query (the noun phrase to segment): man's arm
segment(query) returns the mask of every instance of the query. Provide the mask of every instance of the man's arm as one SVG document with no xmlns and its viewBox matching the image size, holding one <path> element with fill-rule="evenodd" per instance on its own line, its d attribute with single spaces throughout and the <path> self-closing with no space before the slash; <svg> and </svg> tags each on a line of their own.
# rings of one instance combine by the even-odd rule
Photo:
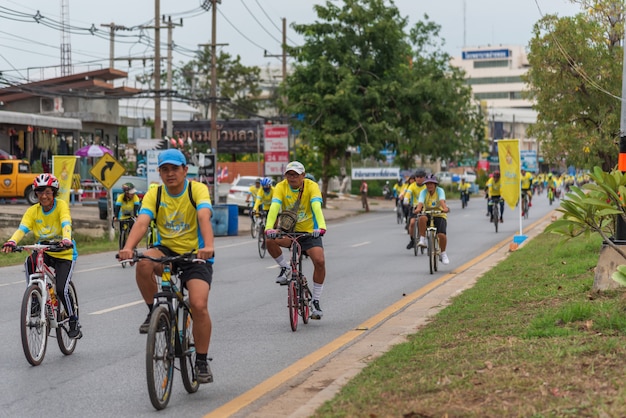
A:
<svg viewBox="0 0 626 418">
<path fill-rule="evenodd" d="M 212 211 L 207 208 L 202 208 L 197 211 L 198 224 L 204 243 L 204 247 L 198 249 L 198 258 L 206 260 L 212 258 L 214 255 L 214 235 L 211 222 Z"/>
</svg>

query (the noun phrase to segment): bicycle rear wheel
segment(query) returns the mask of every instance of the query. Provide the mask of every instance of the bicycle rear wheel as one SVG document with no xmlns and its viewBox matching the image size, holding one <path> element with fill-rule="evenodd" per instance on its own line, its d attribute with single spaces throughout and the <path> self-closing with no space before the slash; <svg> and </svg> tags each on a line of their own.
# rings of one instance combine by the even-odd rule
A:
<svg viewBox="0 0 626 418">
<path fill-rule="evenodd" d="M 182 322 L 183 326 L 182 331 L 182 343 L 180 361 L 180 370 L 184 387 L 188 393 L 196 393 L 199 387 L 199 383 L 196 378 L 194 369 L 196 357 L 195 343 L 193 336 L 193 321 L 191 313 L 187 309 L 183 309 L 183 318 Z"/>
<path fill-rule="evenodd" d="M 495 231 L 496 233 L 498 232 L 499 220 L 500 216 L 499 211 L 499 202 L 494 202 L 492 211 L 493 217 L 493 222 L 495 227 Z"/>
<path fill-rule="evenodd" d="M 251 226 L 250 231 L 252 239 L 257 237 L 257 224 L 253 216 L 250 216 L 251 220 Z"/>
<path fill-rule="evenodd" d="M 263 233 L 264 228 L 262 228 L 262 224 L 260 229 L 259 227 L 258 238 L 257 236 L 258 243 L 257 241 L 259 256 L 263 259 L 266 254 L 266 238 L 264 232 Z"/>
<path fill-rule="evenodd" d="M 413 240 L 414 244 L 413 248 L 414 250 L 414 255 L 417 256 L 421 248 L 423 254 L 423 247 L 418 246 L 419 240 L 419 229 L 417 223 L 418 223 L 418 219 L 416 218 L 414 227 L 414 231 L 412 235 Z"/>
<path fill-rule="evenodd" d="M 288 284 L 288 306 L 290 321 L 290 325 L 293 332 L 297 331 L 299 305 L 297 284 L 295 279 L 291 279 Z"/>
<path fill-rule="evenodd" d="M 427 240 L 428 238 L 427 246 L 428 244 L 428 253 L 430 270 L 430 274 L 433 274 L 435 270 L 435 265 L 436 261 L 435 258 L 437 257 L 434 244 L 434 238 L 432 232 L 433 231 L 428 231 L 427 236 L 428 234 Z"/>
<path fill-rule="evenodd" d="M 436 232 L 435 231 L 433 242 L 434 240 L 434 246 L 435 252 L 434 250 L 435 255 L 433 258 L 434 271 L 438 271 L 438 264 L 439 258 L 441 253 L 439 245 L 439 238 Z"/>
<path fill-rule="evenodd" d="M 304 324 L 307 324 L 309 322 L 310 314 L 310 303 L 312 299 L 311 293 L 307 285 L 303 284 L 299 285 L 300 291 L 300 295 L 299 299 L 300 303 L 300 313 Z M 306 278 L 302 277 L 303 283 L 306 283 Z"/>
<path fill-rule="evenodd" d="M 529 216 L 529 212 L 528 197 L 525 196 L 523 199 L 523 205 L 522 209 L 523 213 L 523 217 L 527 220 Z"/>
<path fill-rule="evenodd" d="M 26 358 L 29 363 L 34 366 L 40 365 L 44 358 L 46 350 L 49 325 L 45 308 L 43 297 L 39 288 L 36 284 L 31 284 L 26 290 L 22 299 L 20 322 L 22 347 Z"/>
<path fill-rule="evenodd" d="M 64 321 L 63 323 L 60 323 L 56 329 L 57 343 L 61 352 L 65 355 L 70 355 L 75 351 L 77 340 L 68 336 L 69 328 L 69 314 L 66 312 L 63 304 L 59 301 L 59 322 Z M 69 288 L 69 294 L 74 314 L 79 318 L 79 312 L 78 301 L 74 283 L 70 281 Z"/>
<path fill-rule="evenodd" d="M 164 409 L 167 405 L 171 396 L 174 367 L 174 348 L 171 343 L 173 337 L 172 333 L 173 331 L 169 316 L 167 306 L 161 305 L 154 309 L 152 313 L 148 332 L 146 350 L 146 363 L 147 383 L 150 400 L 154 408 L 158 410 Z"/>
</svg>

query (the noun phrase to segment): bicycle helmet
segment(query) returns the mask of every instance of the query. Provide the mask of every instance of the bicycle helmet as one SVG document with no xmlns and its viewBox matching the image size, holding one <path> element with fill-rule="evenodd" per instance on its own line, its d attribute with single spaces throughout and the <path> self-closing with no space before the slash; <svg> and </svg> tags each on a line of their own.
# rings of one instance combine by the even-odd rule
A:
<svg viewBox="0 0 626 418">
<path fill-rule="evenodd" d="M 122 189 L 125 193 L 134 194 L 136 194 L 136 190 L 134 186 L 134 184 L 129 182 L 130 183 L 127 183 L 123 184 Z"/>
<path fill-rule="evenodd" d="M 500 171 L 496 170 L 495 172 L 494 170 L 493 177 L 500 177 Z"/>
<path fill-rule="evenodd" d="M 434 183 L 434 184 L 438 184 L 438 182 L 437 177 L 433 174 L 426 176 L 425 180 L 424 180 L 423 184 Z"/>
<path fill-rule="evenodd" d="M 262 188 L 267 188 L 271 187 L 272 183 L 272 179 L 268 177 L 266 177 L 262 179 L 260 183 Z"/>
<path fill-rule="evenodd" d="M 59 182 L 57 178 L 53 175 L 48 173 L 43 173 L 34 178 L 33 186 L 35 190 L 50 187 L 56 192 L 58 192 L 59 186 Z"/>
<path fill-rule="evenodd" d="M 419 170 L 415 172 L 414 176 L 417 177 L 426 177 L 426 172 L 423 170 Z"/>
</svg>

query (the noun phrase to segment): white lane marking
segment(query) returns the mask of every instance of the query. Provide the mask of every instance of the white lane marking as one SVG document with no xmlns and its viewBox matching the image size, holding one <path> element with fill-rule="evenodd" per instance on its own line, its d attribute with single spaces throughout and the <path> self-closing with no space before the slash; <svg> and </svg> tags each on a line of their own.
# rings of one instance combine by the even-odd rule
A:
<svg viewBox="0 0 626 418">
<path fill-rule="evenodd" d="M 364 242 L 351 245 L 352 248 L 361 247 L 359 246 L 367 245 L 371 243 L 370 241 L 366 241 Z"/>
<path fill-rule="evenodd" d="M 125 304 L 116 306 L 98 311 L 92 312 L 93 313 L 88 313 L 88 315 L 98 315 L 111 312 L 117 310 L 123 309 L 129 307 L 144 303 L 144 301 L 142 300 L 137 300 L 139 301 L 132 302 Z"/>
<path fill-rule="evenodd" d="M 10 285 L 14 285 L 22 283 L 25 283 L 25 279 L 24 281 L 20 281 L 12 282 L 8 283 L 0 284 L 0 287 L 8 286 Z"/>
</svg>

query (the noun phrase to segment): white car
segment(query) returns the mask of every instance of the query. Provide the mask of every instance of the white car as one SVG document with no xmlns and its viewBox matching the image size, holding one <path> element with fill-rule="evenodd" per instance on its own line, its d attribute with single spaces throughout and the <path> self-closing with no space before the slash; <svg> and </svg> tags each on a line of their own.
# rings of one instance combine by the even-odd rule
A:
<svg viewBox="0 0 626 418">
<path fill-rule="evenodd" d="M 231 185 L 227 198 L 227 204 L 236 204 L 240 213 L 244 213 L 244 211 L 249 209 L 249 204 L 245 202 L 247 198 L 250 194 L 250 186 L 253 186 L 255 182 L 260 177 L 252 176 L 240 176 L 235 179 Z M 248 201 L 253 202 L 252 197 Z"/>
</svg>

